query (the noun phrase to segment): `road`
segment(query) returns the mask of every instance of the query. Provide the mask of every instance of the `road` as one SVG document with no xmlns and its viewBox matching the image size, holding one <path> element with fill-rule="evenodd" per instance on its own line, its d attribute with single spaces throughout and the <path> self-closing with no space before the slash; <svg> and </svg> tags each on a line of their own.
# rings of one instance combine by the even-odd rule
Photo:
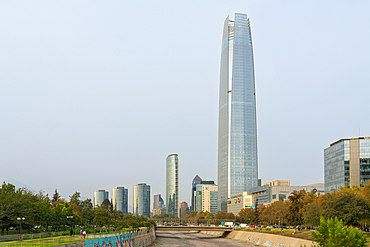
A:
<svg viewBox="0 0 370 247">
<path fill-rule="evenodd" d="M 192 246 L 207 247 L 226 246 L 237 247 L 242 246 L 244 247 L 253 246 L 255 245 L 244 243 L 239 243 L 238 241 L 206 235 L 198 233 L 193 233 L 177 231 L 171 231 L 167 232 L 163 231 L 157 231 L 157 238 L 155 242 L 149 246 L 153 247 L 162 246 L 160 247 L 181 246 Z"/>
</svg>

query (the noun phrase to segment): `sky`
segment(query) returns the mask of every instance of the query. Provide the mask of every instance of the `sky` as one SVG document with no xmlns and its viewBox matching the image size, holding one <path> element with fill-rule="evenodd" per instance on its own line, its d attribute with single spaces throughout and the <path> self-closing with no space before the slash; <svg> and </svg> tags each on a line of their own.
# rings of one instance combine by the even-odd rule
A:
<svg viewBox="0 0 370 247">
<path fill-rule="evenodd" d="M 0 9 L 0 182 L 9 179 L 17 180 L 38 191 L 42 189 L 51 196 L 56 188 L 66 200 L 77 190 L 84 197 L 92 198 L 94 190 L 105 189 L 111 193 L 113 187 L 123 186 L 129 189 L 129 205 L 132 205 L 133 185 L 144 182 L 151 185 L 151 201 L 156 193 L 165 197 L 165 161 L 168 154 L 177 153 L 180 158 L 180 200 L 190 202 L 191 181 L 197 174 L 203 179 L 217 181 L 217 144 L 219 72 L 223 23 L 228 14 L 232 20 L 236 12 L 248 14 L 251 23 L 255 62 L 258 136 L 259 177 L 264 182 L 275 180 L 290 180 L 292 185 L 307 185 L 324 181 L 323 150 L 338 139 L 370 135 L 370 121 L 368 93 L 370 89 L 370 34 L 368 25 L 370 5 L 368 1 L 218 1 L 39 1 L 1 1 Z"/>
</svg>

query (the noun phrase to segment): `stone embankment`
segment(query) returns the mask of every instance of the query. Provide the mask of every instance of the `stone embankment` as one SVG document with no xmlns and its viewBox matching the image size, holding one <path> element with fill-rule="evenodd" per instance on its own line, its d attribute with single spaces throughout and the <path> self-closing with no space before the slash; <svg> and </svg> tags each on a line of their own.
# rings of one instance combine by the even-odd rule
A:
<svg viewBox="0 0 370 247">
<path fill-rule="evenodd" d="M 233 231 L 227 234 L 225 238 L 247 243 L 253 244 L 257 246 L 272 247 L 298 247 L 306 245 L 308 247 L 312 245 L 312 241 L 296 238 L 277 235 L 272 234 L 262 233 L 243 231 Z M 202 231 L 199 233 L 216 236 L 220 236 L 220 232 L 206 231 Z"/>
</svg>

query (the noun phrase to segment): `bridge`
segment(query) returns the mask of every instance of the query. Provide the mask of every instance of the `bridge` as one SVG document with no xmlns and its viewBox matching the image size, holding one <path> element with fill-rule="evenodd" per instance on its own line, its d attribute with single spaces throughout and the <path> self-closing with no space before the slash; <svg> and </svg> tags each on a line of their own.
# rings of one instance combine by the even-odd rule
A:
<svg viewBox="0 0 370 247">
<path fill-rule="evenodd" d="M 229 232 L 233 231 L 233 229 L 229 227 L 215 227 L 197 226 L 157 226 L 157 231 L 216 231 L 225 232 Z"/>
</svg>

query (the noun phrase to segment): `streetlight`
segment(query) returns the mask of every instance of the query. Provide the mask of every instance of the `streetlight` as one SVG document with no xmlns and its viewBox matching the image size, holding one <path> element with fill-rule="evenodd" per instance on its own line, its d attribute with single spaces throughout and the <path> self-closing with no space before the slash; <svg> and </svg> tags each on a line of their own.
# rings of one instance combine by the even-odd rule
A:
<svg viewBox="0 0 370 247">
<path fill-rule="evenodd" d="M 72 216 L 67 216 L 68 220 L 69 218 L 70 230 L 70 236 L 72 236 L 72 232 L 71 219 L 74 217 Z"/>
<path fill-rule="evenodd" d="M 21 230 L 21 225 L 22 219 L 24 222 L 25 218 L 26 217 L 19 218 L 21 217 L 18 218 L 16 219 L 20 221 L 20 232 L 19 230 L 20 234 L 19 233 L 20 236 L 20 241 L 22 241 Z"/>
</svg>

